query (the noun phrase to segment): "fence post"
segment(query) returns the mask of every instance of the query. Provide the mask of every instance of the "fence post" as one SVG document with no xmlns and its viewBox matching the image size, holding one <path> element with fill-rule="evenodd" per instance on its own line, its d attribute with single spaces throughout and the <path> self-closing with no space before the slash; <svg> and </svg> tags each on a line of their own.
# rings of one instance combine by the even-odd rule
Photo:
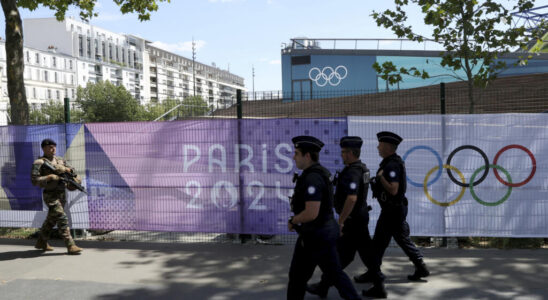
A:
<svg viewBox="0 0 548 300">
<path fill-rule="evenodd" d="M 241 157 L 240 146 L 242 143 L 241 139 L 242 125 L 242 90 L 238 89 L 236 94 L 237 118 L 238 125 L 237 132 L 237 139 L 238 145 L 236 146 L 237 152 L 237 158 L 238 162 L 236 171 L 239 177 L 239 190 L 239 200 L 240 222 L 240 227 L 239 238 L 241 243 L 244 243 L 252 237 L 248 234 L 243 234 L 245 221 L 245 208 L 244 193 L 243 182 L 244 184 L 243 176 L 240 172 L 240 165 Z"/>
<path fill-rule="evenodd" d="M 237 119 L 242 119 L 242 90 L 240 89 L 238 89 L 236 94 L 236 98 L 237 102 L 236 101 L 237 109 Z"/>
<path fill-rule="evenodd" d="M 70 104 L 69 99 L 70 98 L 66 97 L 64 99 L 64 109 L 65 123 L 70 123 Z"/>
<path fill-rule="evenodd" d="M 445 88 L 445 84 L 446 83 L 442 82 L 440 84 L 440 106 L 441 114 L 444 115 L 446 114 Z"/>
</svg>

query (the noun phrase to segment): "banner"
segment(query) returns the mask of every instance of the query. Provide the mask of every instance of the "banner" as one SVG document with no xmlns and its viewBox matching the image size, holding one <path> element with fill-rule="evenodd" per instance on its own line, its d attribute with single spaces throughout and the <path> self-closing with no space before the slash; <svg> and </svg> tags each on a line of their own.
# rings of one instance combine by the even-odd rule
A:
<svg viewBox="0 0 548 300">
<path fill-rule="evenodd" d="M 430 115 L 387 117 L 349 117 L 349 134 L 361 136 L 365 141 L 361 156 L 375 173 L 381 160 L 376 151 L 376 132 L 385 130 L 394 132 L 404 138 L 396 151 L 405 161 L 407 172 L 407 196 L 409 203 L 408 221 L 413 236 L 469 236 L 548 237 L 548 173 L 545 167 L 548 150 L 548 119 L 546 114 L 500 114 L 496 115 Z M 373 227 L 378 216 L 379 204 L 375 203 L 371 220 Z"/>
<path fill-rule="evenodd" d="M 347 134 L 363 137 L 362 160 L 375 173 L 381 160 L 377 151 L 376 132 L 387 130 L 395 132 L 404 138 L 397 151 L 406 162 L 409 209 L 408 221 L 414 236 L 485 236 L 548 237 L 548 184 L 544 166 L 548 149 L 547 134 L 548 114 L 504 114 L 500 115 L 430 115 L 333 118 L 319 119 L 236 119 L 169 122 L 147 122 L 76 124 L 43 126 L 13 126 L 0 128 L 4 138 L 0 146 L 2 163 L 0 199 L 0 227 L 39 227 L 45 218 L 40 189 L 29 184 L 31 163 L 41 154 L 40 141 L 47 136 L 57 141 L 58 155 L 65 156 L 83 178 L 88 194 L 69 192 L 68 213 L 72 228 L 197 232 L 286 234 L 293 173 L 298 172 L 292 159 L 294 150 L 290 138 L 299 135 L 314 135 L 326 144 L 320 154 L 320 162 L 333 173 L 344 168 L 340 156 L 339 139 Z M 368 201 L 372 206 L 370 228 L 372 232 L 381 209 L 369 193 Z"/>
</svg>

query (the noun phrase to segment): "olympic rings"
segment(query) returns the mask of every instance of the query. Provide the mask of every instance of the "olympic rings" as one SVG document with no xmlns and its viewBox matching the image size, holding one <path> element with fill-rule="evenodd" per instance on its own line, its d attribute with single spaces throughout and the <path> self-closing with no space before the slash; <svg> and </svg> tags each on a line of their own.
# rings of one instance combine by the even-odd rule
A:
<svg viewBox="0 0 548 300">
<path fill-rule="evenodd" d="M 421 146 L 416 146 L 411 148 L 404 154 L 402 159 L 405 161 L 408 155 L 412 152 L 416 150 L 421 149 L 429 151 L 434 154 L 438 162 L 438 171 L 432 181 L 427 183 L 427 186 L 431 185 L 438 180 L 441 175 L 442 171 L 442 160 L 439 154 L 432 148 L 428 146 L 420 145 Z M 415 182 L 408 177 L 410 176 L 406 176 L 409 183 L 414 186 L 418 187 L 422 187 L 424 185 L 423 184 Z"/>
<path fill-rule="evenodd" d="M 477 202 L 486 206 L 494 206 L 504 203 L 510 195 L 512 190 L 512 186 L 507 186 L 509 187 L 507 192 L 499 201 L 495 202 L 486 202 L 480 199 L 477 196 L 474 191 L 473 186 L 472 184 L 470 187 L 470 192 L 472 196 Z M 500 166 L 495 164 L 492 164 L 488 166 L 494 169 L 498 169 L 502 171 L 506 176 L 508 180 L 510 183 L 512 182 L 510 174 L 505 169 Z M 478 173 L 482 170 L 486 168 L 485 166 L 482 166 L 476 170 L 472 175 L 471 177 L 471 181 L 473 181 Z"/>
<path fill-rule="evenodd" d="M 425 177 L 423 186 L 424 188 L 424 192 L 428 199 L 435 204 L 436 204 L 443 207 L 447 207 L 456 203 L 463 197 L 465 191 L 465 187 L 461 185 L 462 189 L 458 196 L 453 201 L 449 202 L 440 202 L 436 200 L 428 193 L 427 184 L 428 179 L 432 172 L 433 172 L 438 169 L 439 169 L 439 166 L 435 166 L 427 173 Z M 450 165 L 444 164 L 443 167 L 445 169 L 450 169 L 454 171 L 458 174 L 461 179 L 462 182 L 465 183 L 465 179 L 463 174 L 455 167 Z"/>
<path fill-rule="evenodd" d="M 489 161 L 486 155 L 482 150 L 475 146 L 471 145 L 464 145 L 457 148 L 450 153 L 447 160 L 447 164 L 450 165 L 453 157 L 458 151 L 465 149 L 469 149 L 477 151 L 483 158 L 485 163 L 485 166 L 489 166 Z M 471 184 L 464 184 L 457 181 L 454 177 L 450 171 L 450 169 L 447 169 L 447 173 L 452 182 L 460 186 L 467 187 L 471 186 L 469 185 Z M 486 177 L 488 174 L 488 168 L 483 168 L 485 169 L 484 173 L 477 182 L 473 182 L 473 185 L 477 185 L 483 181 Z"/>
<path fill-rule="evenodd" d="M 413 147 L 406 152 L 403 156 L 404 162 L 413 151 L 420 149 L 430 151 L 437 159 L 438 165 L 428 171 L 422 184 L 413 181 L 407 175 L 407 181 L 412 185 L 418 187 L 423 187 L 426 197 L 433 203 L 438 205 L 447 207 L 456 203 L 462 198 L 466 187 L 469 187 L 472 197 L 479 203 L 486 206 L 494 206 L 499 205 L 506 201 L 509 197 L 513 187 L 519 187 L 524 185 L 532 179 L 536 171 L 536 160 L 532 152 L 524 146 L 514 144 L 503 147 L 499 150 L 495 156 L 493 164 L 490 164 L 487 156 L 484 151 L 473 145 L 464 145 L 456 148 L 449 154 L 446 164 L 442 164 L 441 158 L 437 151 L 428 146 L 422 145 Z M 518 149 L 524 151 L 530 157 L 532 164 L 532 170 L 528 177 L 524 180 L 517 183 L 513 183 L 509 172 L 497 164 L 499 158 L 505 151 L 510 149 Z M 494 173 L 498 181 L 509 187 L 507 193 L 499 200 L 495 202 L 487 202 L 480 199 L 474 191 L 474 187 L 483 182 L 488 174 L 488 168 L 493 168 Z M 469 183 L 466 183 L 464 176 L 461 171 L 451 165 L 451 161 L 455 154 L 463 149 L 469 149 L 478 152 L 482 157 L 484 161 L 484 165 L 475 170 L 472 175 Z M 428 187 L 435 183 L 441 176 L 442 168 L 447 170 L 447 173 L 452 182 L 462 187 L 461 191 L 455 200 L 448 202 L 440 202 L 434 199 L 428 192 Z M 499 170 L 506 175 L 507 181 L 503 180 L 500 176 L 497 170 Z M 454 177 L 452 171 L 456 172 L 461 180 L 459 181 Z M 429 179 L 433 172 L 438 171 L 430 182 Z M 482 176 L 477 180 L 475 180 L 481 171 L 483 171 Z"/>
<path fill-rule="evenodd" d="M 335 69 L 329 66 L 324 67 L 321 71 L 318 67 L 314 67 L 309 70 L 309 78 L 316 83 L 317 86 L 322 87 L 326 86 L 328 83 L 332 86 L 338 86 L 342 80 L 346 78 L 348 74 L 348 71 L 346 67 L 342 65 L 338 65 Z M 340 71 L 344 71 L 344 75 L 341 74 Z M 335 78 L 337 80 L 332 80 Z"/>
<path fill-rule="evenodd" d="M 514 184 L 506 182 L 500 178 L 500 177 L 496 169 L 493 169 L 495 175 L 499 181 L 505 185 L 512 187 L 519 187 L 526 184 L 527 183 L 531 180 L 534 175 L 536 171 L 536 161 L 534 156 L 530 150 L 520 145 L 512 144 L 514 145 L 509 145 L 503 148 L 496 154 L 494 159 L 493 164 L 496 164 L 501 154 L 506 150 L 514 148 L 522 150 L 528 154 L 531 159 L 532 163 L 532 170 L 530 174 L 524 181 L 517 183 Z"/>
</svg>

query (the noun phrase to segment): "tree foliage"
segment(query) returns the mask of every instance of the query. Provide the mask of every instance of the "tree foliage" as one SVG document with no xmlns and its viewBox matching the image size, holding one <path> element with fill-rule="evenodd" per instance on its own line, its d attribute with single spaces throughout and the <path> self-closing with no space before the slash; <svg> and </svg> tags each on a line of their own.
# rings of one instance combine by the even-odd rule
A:
<svg viewBox="0 0 548 300">
<path fill-rule="evenodd" d="M 508 67 L 503 58 L 504 54 L 517 50 L 524 53 L 516 63 L 525 64 L 527 60 L 532 58 L 531 53 L 527 53 L 527 45 L 532 40 L 539 39 L 547 28 L 543 23 L 536 30 L 528 31 L 522 26 L 513 26 L 511 12 L 522 12 L 534 7 L 534 0 L 521 0 L 509 1 L 514 3 L 510 10 L 502 4 L 492 0 L 394 0 L 395 9 L 382 12 L 373 12 L 372 16 L 376 21 L 378 25 L 389 29 L 400 38 L 404 37 L 413 41 L 424 42 L 428 38 L 412 30 L 412 26 L 408 24 L 407 5 L 417 5 L 421 8 L 424 23 L 433 27 L 432 36 L 433 40 L 442 45 L 446 51 L 441 54 L 441 66 L 452 71 L 452 76 L 456 78 L 467 82 L 470 114 L 474 112 L 474 106 L 473 87 L 486 87 L 503 70 Z M 385 67 L 375 64 L 378 74 L 385 75 L 391 84 L 401 81 L 401 77 L 389 77 L 397 67 L 388 63 Z M 399 73 L 427 78 L 429 74 L 415 70 L 408 70 L 401 68 Z M 459 76 L 458 71 L 463 72 L 465 76 Z"/>
<path fill-rule="evenodd" d="M 30 109 L 30 124 L 61 124 L 65 122 L 64 109 L 64 104 L 60 101 L 49 99 L 47 103 L 43 104 L 40 108 L 34 107 Z"/>
<path fill-rule="evenodd" d="M 97 83 L 88 83 L 85 88 L 79 87 L 77 91 L 76 103 L 78 107 L 82 112 L 81 121 L 86 123 L 93 122 L 110 122 L 139 121 L 146 120 L 143 108 L 137 100 L 122 86 L 117 86 L 107 81 L 100 81 Z"/>
<path fill-rule="evenodd" d="M 98 14 L 94 11 L 97 0 L 0 0 L 5 17 L 6 27 L 6 41 L 5 45 L 6 51 L 8 90 L 10 101 L 11 112 L 10 112 L 12 124 L 28 124 L 29 120 L 29 109 L 25 92 L 23 72 L 24 68 L 23 51 L 23 31 L 21 18 L 19 12 L 19 8 L 25 8 L 32 11 L 41 6 L 54 10 L 56 18 L 60 21 L 64 19 L 67 11 L 70 7 L 74 7 L 80 10 L 80 15 L 82 19 L 88 20 Z M 160 2 L 170 2 L 170 0 L 112 0 L 119 6 L 122 13 L 136 13 L 140 21 L 149 20 L 151 12 L 156 11 Z"/>
</svg>

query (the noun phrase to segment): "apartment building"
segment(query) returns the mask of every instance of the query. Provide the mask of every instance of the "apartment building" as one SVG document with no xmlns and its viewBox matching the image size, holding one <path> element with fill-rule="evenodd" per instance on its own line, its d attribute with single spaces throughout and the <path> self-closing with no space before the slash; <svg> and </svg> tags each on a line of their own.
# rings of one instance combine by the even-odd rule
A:
<svg viewBox="0 0 548 300">
<path fill-rule="evenodd" d="M 137 99 L 141 101 L 145 100 L 141 95 L 142 85 L 143 53 L 145 49 L 146 40 L 132 35 L 115 33 L 72 18 L 68 18 L 60 22 L 53 18 L 23 19 L 24 34 L 26 46 L 37 49 L 44 49 L 55 48 L 57 52 L 62 53 L 77 59 L 76 69 L 78 86 L 85 86 L 88 82 L 107 81 L 123 86 Z"/>
<path fill-rule="evenodd" d="M 154 46 L 152 42 L 132 34 L 118 34 L 76 19 L 68 18 L 60 22 L 53 18 L 23 19 L 25 42 L 25 71 L 24 75 L 27 99 L 30 105 L 36 107 L 52 99 L 62 100 L 65 96 L 72 100 L 76 98 L 77 86 L 85 87 L 89 82 L 108 81 L 120 86 L 124 86 L 131 94 L 143 104 L 152 101 L 160 102 L 168 98 L 181 100 L 189 96 L 200 95 L 211 108 L 219 108 L 234 103 L 237 89 L 245 90 L 243 78 L 221 69 L 214 65 L 210 66 Z M 0 39 L 0 125 L 6 125 L 8 121 L 7 109 L 9 101 L 7 87 L 5 44 Z"/>
<path fill-rule="evenodd" d="M 65 54 L 59 53 L 53 47 L 46 50 L 41 50 L 28 47 L 24 47 L 24 61 L 25 65 L 24 74 L 25 85 L 27 100 L 31 107 L 38 107 L 49 99 L 62 100 L 65 96 L 74 99 L 76 95 L 77 79 L 77 69 L 78 59 Z M 9 101 L 7 85 L 5 41 L 0 41 L 0 125 L 7 125 L 9 117 L 7 112 Z"/>
<path fill-rule="evenodd" d="M 219 69 L 215 66 L 209 66 L 159 48 L 147 43 L 146 48 L 144 72 L 142 74 L 150 80 L 145 80 L 145 87 L 144 87 L 146 98 L 155 101 L 162 101 L 166 99 L 183 99 L 189 96 L 197 95 L 202 97 L 208 104 L 209 106 L 214 108 L 221 107 L 234 102 L 237 89 L 245 89 L 244 84 L 244 79 L 227 71 Z"/>
</svg>

